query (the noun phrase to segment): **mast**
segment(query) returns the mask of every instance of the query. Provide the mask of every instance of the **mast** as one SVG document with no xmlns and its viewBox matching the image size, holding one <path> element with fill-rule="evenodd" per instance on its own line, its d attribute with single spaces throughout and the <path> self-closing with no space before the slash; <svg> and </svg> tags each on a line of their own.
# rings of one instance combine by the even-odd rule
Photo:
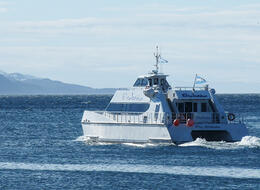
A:
<svg viewBox="0 0 260 190">
<path fill-rule="evenodd" d="M 195 87 L 197 76 L 197 74 L 196 74 L 193 85 L 193 91 L 195 91 Z"/>
<path fill-rule="evenodd" d="M 157 45 L 156 47 L 156 53 L 154 53 L 154 55 L 156 59 L 156 64 L 153 66 L 155 66 L 155 70 L 152 71 L 156 74 L 158 74 L 159 70 L 159 60 L 161 57 L 160 53 L 159 55 L 159 49 Z"/>
</svg>

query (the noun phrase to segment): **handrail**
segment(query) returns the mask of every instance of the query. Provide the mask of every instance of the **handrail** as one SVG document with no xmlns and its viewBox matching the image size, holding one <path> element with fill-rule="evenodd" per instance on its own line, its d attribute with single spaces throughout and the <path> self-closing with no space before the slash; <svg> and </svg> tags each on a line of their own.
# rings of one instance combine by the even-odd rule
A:
<svg viewBox="0 0 260 190">
<path fill-rule="evenodd" d="M 102 114 L 106 117 L 112 120 L 117 123 L 132 123 L 149 124 L 165 124 L 165 118 L 167 114 L 168 113 L 162 112 L 110 112 L 104 111 L 102 112 L 95 112 L 98 113 Z"/>
<path fill-rule="evenodd" d="M 180 90 L 185 89 L 183 90 L 192 89 L 196 89 L 203 90 L 206 88 L 204 87 L 193 87 L 195 88 L 191 87 L 174 87 L 175 90 Z"/>
<path fill-rule="evenodd" d="M 172 113 L 172 114 L 164 112 L 120 112 L 98 111 L 94 111 L 97 113 L 103 115 L 110 120 L 115 123 L 128 123 L 149 124 L 167 124 L 165 125 L 172 124 L 172 123 L 175 119 L 179 119 L 181 124 L 182 123 L 186 123 L 188 119 L 192 119 L 196 123 L 217 123 L 244 123 L 244 117 L 238 114 L 234 120 L 230 122 L 227 118 L 228 113 L 219 113 L 201 112 L 179 113 Z"/>
</svg>

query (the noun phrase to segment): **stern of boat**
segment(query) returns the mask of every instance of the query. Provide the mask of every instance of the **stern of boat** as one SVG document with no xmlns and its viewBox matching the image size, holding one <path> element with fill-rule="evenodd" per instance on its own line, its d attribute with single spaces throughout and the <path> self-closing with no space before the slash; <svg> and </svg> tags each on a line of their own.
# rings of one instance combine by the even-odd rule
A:
<svg viewBox="0 0 260 190">
<path fill-rule="evenodd" d="M 221 122 L 215 120 L 211 120 L 211 122 L 205 123 L 206 122 L 200 123 L 196 123 L 196 119 L 193 125 L 191 126 L 187 125 L 187 121 L 180 123 L 177 127 L 173 124 L 169 125 L 168 128 L 170 134 L 173 142 L 178 144 L 186 142 L 194 141 L 198 138 L 200 138 L 204 139 L 208 141 L 222 141 L 231 142 L 240 141 L 243 137 L 248 135 L 248 131 L 245 124 L 241 118 L 235 118 L 237 119 L 233 121 L 229 121 L 225 123 L 219 123 Z"/>
</svg>

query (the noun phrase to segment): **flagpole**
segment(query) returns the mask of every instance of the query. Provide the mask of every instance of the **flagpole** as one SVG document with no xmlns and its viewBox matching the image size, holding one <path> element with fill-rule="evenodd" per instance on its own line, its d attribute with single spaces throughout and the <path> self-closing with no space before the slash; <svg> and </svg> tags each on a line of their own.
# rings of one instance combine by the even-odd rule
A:
<svg viewBox="0 0 260 190">
<path fill-rule="evenodd" d="M 194 92 L 195 90 L 195 86 L 197 75 L 197 73 L 194 80 L 193 89 Z"/>
</svg>

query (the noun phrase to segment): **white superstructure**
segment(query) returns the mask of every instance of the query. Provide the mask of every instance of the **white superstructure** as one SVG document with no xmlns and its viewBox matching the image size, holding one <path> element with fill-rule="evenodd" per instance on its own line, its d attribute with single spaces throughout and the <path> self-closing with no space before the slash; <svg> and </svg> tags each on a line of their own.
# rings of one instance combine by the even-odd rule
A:
<svg viewBox="0 0 260 190">
<path fill-rule="evenodd" d="M 88 139 L 94 141 L 117 142 L 132 142 L 136 143 L 155 142 L 168 142 L 181 143 L 195 140 L 197 138 L 203 138 L 209 141 L 238 141 L 248 134 L 248 132 L 242 118 L 235 118 L 234 114 L 227 114 L 217 100 L 215 96 L 215 90 L 206 86 L 202 88 L 190 88 L 180 87 L 172 89 L 166 80 L 167 76 L 159 72 L 158 65 L 161 58 L 157 48 L 155 69 L 147 75 L 138 77 L 132 88 L 125 90 L 117 90 L 107 107 L 104 111 L 84 111 L 82 119 L 82 125 L 84 136 Z"/>
</svg>

